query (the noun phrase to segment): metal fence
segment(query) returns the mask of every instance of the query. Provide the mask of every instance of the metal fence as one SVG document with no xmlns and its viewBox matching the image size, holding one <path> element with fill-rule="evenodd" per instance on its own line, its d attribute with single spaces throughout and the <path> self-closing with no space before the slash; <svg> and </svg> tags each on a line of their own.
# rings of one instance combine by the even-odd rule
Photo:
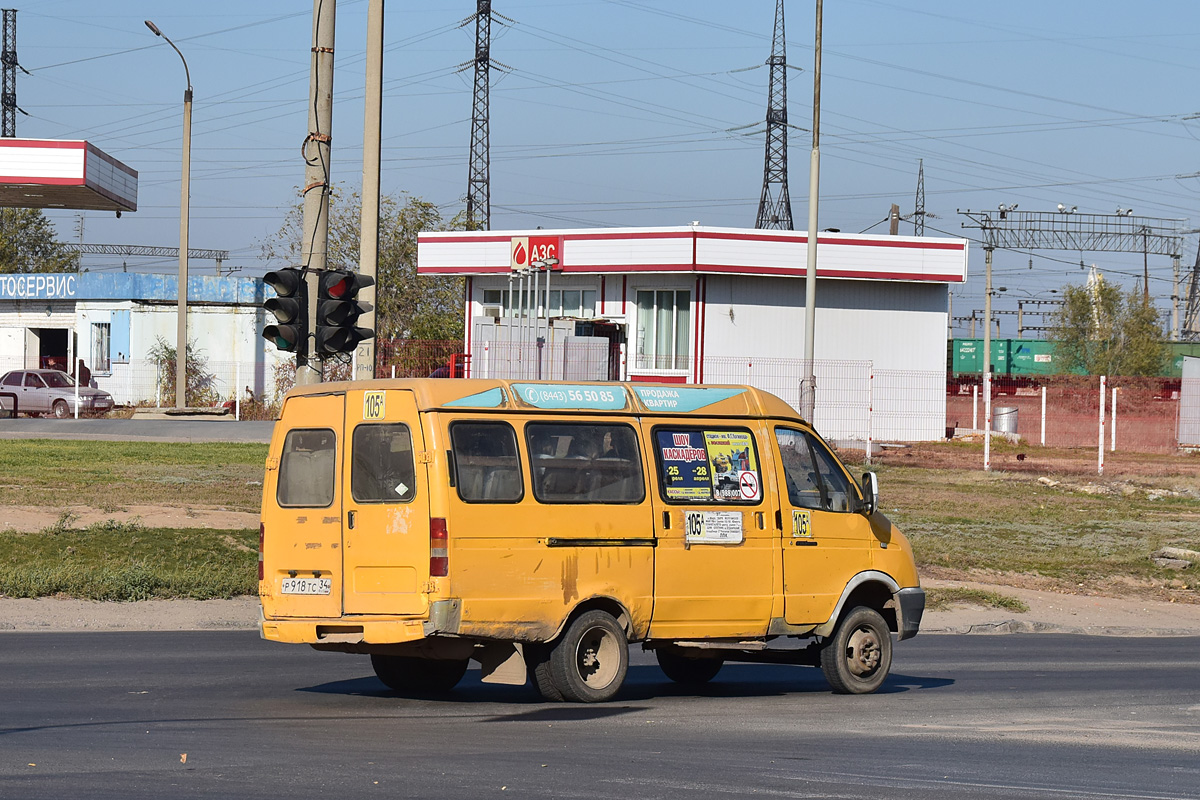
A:
<svg viewBox="0 0 1200 800">
<path fill-rule="evenodd" d="M 1098 448 L 1102 437 L 1108 452 L 1171 453 L 1182 447 L 1200 447 L 1200 379 L 1107 377 L 1103 380 L 1093 376 L 1041 376 L 993 380 L 993 429 L 1018 435 L 1023 442 L 1059 448 Z M 940 371 L 875 370 L 871 361 L 815 361 L 816 387 L 814 425 L 838 445 L 872 450 L 875 443 L 935 441 L 954 434 L 985 429 L 984 402 L 979 378 L 949 379 Z M 586 381 L 619 371 L 621 352 L 592 337 L 570 337 L 555 343 L 486 342 L 478 345 L 472 358 L 462 352 L 462 341 L 383 340 L 377 343 L 376 378 L 433 376 Z M 189 404 L 220 405 L 229 402 L 273 408 L 294 382 L 292 363 L 205 360 L 190 367 Z M 805 368 L 804 360 L 743 357 L 706 357 L 702 363 L 705 383 L 747 384 L 770 391 L 798 409 Z M 149 359 L 114 363 L 108 373 L 91 373 L 91 384 L 110 393 L 118 405 L 170 407 L 174 404 L 174 376 Z M 327 379 L 350 378 L 349 363 L 327 362 Z M 0 357 L 0 373 L 26 367 L 21 359 Z"/>
<path fill-rule="evenodd" d="M 1121 450 L 1144 453 L 1170 453 L 1180 448 L 1179 433 L 1181 380 L 1168 378 L 1075 376 L 1054 376 L 1035 379 L 994 379 L 992 400 L 993 430 L 1017 434 L 1025 442 L 1059 448 L 1099 448 L 1102 438 L 1107 451 Z M 948 382 L 947 403 L 947 428 L 983 431 L 985 427 L 984 397 L 979 383 L 953 380 Z"/>
</svg>

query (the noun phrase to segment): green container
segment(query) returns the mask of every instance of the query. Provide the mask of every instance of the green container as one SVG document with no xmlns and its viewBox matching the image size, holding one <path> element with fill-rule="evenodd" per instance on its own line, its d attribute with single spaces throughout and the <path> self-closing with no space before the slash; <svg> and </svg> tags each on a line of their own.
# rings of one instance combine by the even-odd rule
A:
<svg viewBox="0 0 1200 800">
<path fill-rule="evenodd" d="M 1200 343 L 1190 342 L 1169 342 L 1170 354 L 1164 376 L 1178 378 L 1182 376 L 1182 364 L 1184 356 L 1200 357 Z"/>
<path fill-rule="evenodd" d="M 982 374 L 984 340 L 981 338 L 951 339 L 950 371 L 955 374 Z M 995 374 L 1009 374 L 1009 365 L 1010 339 L 992 339 L 990 345 L 993 370 Z"/>
<path fill-rule="evenodd" d="M 1011 367 L 1010 374 L 1015 375 L 1052 375 L 1061 373 L 1055 353 L 1055 342 L 1043 340 L 1010 340 L 1010 350 L 1009 354 Z"/>
</svg>

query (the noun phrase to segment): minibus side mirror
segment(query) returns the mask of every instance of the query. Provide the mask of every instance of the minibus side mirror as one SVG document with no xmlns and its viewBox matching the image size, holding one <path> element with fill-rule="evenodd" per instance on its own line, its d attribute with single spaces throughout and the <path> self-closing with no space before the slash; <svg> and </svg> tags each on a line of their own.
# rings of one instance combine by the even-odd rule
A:
<svg viewBox="0 0 1200 800">
<path fill-rule="evenodd" d="M 879 497 L 878 480 L 876 473 L 872 472 L 865 472 L 862 477 L 861 486 L 864 497 L 863 501 L 862 512 L 868 516 L 874 513 L 878 508 Z"/>
</svg>

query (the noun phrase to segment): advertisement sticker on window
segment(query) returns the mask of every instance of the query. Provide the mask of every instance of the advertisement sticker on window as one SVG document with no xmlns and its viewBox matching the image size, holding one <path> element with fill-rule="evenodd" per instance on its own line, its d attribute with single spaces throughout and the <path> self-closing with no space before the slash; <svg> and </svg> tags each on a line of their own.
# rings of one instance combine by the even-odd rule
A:
<svg viewBox="0 0 1200 800">
<path fill-rule="evenodd" d="M 669 500 L 690 502 L 758 502 L 761 498 L 760 478 L 751 433 L 744 431 L 701 431 L 659 430 L 656 434 L 665 497 Z"/>
<path fill-rule="evenodd" d="M 702 501 L 712 499 L 712 485 L 709 473 L 708 455 L 704 443 L 704 433 L 699 431 L 683 431 L 661 430 L 656 433 L 661 460 L 663 484 L 666 496 L 669 500 Z"/>
<path fill-rule="evenodd" d="M 761 493 L 751 434 L 743 431 L 706 431 L 704 435 L 712 477 L 713 499 L 719 501 L 751 502 L 759 500 Z"/>
</svg>

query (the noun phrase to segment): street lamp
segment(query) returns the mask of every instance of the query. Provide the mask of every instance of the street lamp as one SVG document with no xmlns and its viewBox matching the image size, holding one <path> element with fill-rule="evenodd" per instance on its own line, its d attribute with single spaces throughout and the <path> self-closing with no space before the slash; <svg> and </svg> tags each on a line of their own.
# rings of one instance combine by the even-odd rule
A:
<svg viewBox="0 0 1200 800">
<path fill-rule="evenodd" d="M 186 365 L 187 326 L 189 202 L 191 118 L 192 114 L 192 86 L 186 60 L 177 46 L 150 20 L 145 20 L 145 24 L 155 35 L 164 39 L 179 55 L 184 67 L 187 86 L 184 93 L 183 132 L 180 219 L 179 271 L 177 299 L 176 395 L 175 408 L 186 407 Z"/>
</svg>

